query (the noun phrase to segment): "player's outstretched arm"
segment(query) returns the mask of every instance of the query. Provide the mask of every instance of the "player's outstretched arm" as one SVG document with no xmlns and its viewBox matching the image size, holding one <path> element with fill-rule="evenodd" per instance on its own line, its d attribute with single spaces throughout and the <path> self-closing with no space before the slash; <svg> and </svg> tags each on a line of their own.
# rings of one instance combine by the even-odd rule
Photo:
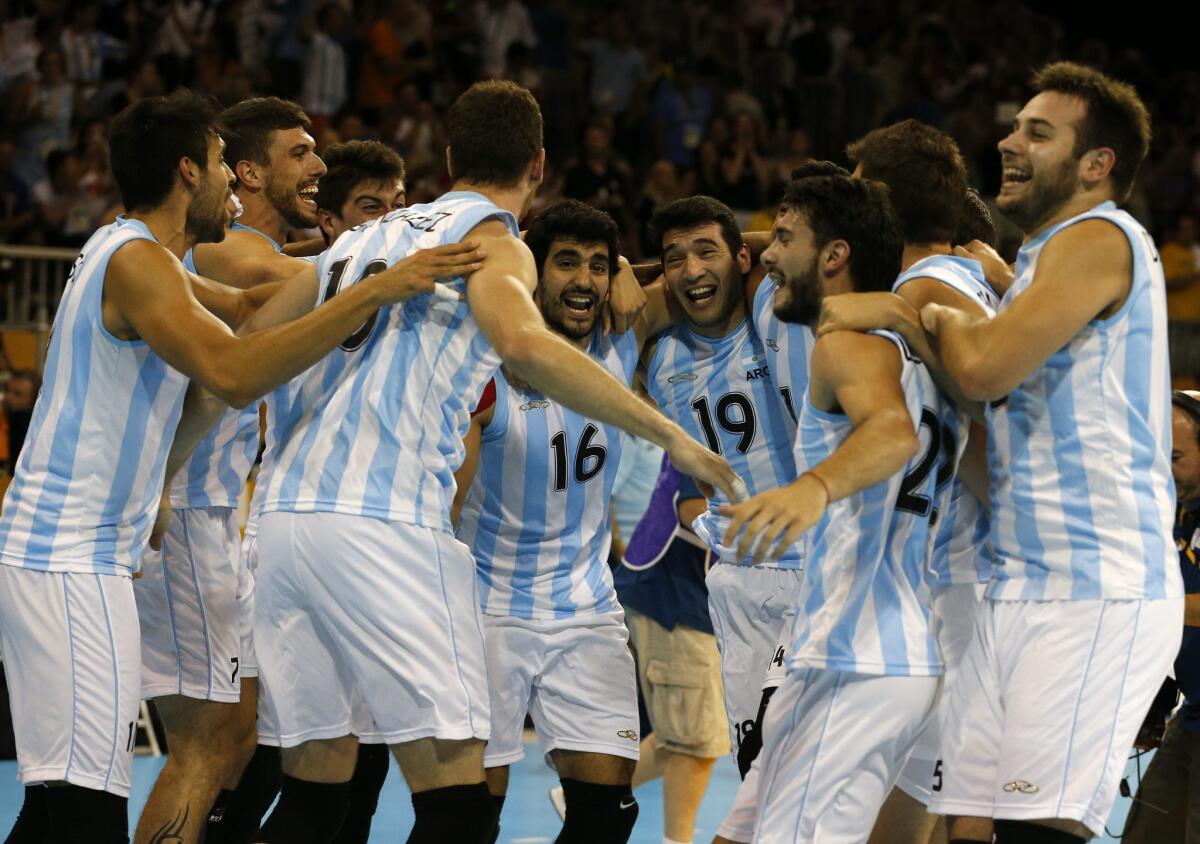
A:
<svg viewBox="0 0 1200 844">
<path fill-rule="evenodd" d="M 734 501 L 744 496 L 744 487 L 726 461 L 687 436 L 682 428 L 645 403 L 593 359 L 547 328 L 530 295 L 536 284 L 536 270 L 530 250 L 497 222 L 485 222 L 476 228 L 471 236 L 479 240 L 486 256 L 484 267 L 467 284 L 468 303 L 483 333 L 516 376 L 544 394 L 583 415 L 654 442 L 668 451 L 676 468 L 720 489 Z"/>
<path fill-rule="evenodd" d="M 938 305 L 929 305 L 922 310 L 922 321 L 928 331 L 936 336 L 941 358 L 948 372 L 970 399 L 992 402 L 1009 394 L 1063 347 L 1091 321 L 1115 313 L 1124 302 L 1132 286 L 1132 249 L 1123 231 L 1105 220 L 1089 219 L 1073 225 L 1054 235 L 1042 248 L 1033 282 L 991 321 Z"/>
<path fill-rule="evenodd" d="M 399 265 L 359 283 L 297 320 L 239 337 L 201 305 L 193 292 L 187 273 L 178 260 L 150 241 L 134 240 L 120 249 L 112 258 L 104 283 L 104 324 L 118 338 L 143 338 L 167 363 L 197 381 L 230 406 L 242 407 L 318 362 L 382 306 L 432 289 L 434 278 L 441 274 L 439 259 L 418 261 L 403 268 Z M 315 301 L 315 268 L 305 268 L 313 274 L 307 286 Z M 477 266 L 476 254 L 467 266 Z"/>
<path fill-rule="evenodd" d="M 788 485 L 762 493 L 744 502 L 720 509 L 732 518 L 723 542 L 729 547 L 737 539 L 739 556 L 765 560 L 795 542 L 803 533 L 818 522 L 830 503 L 882 482 L 903 469 L 920 446 L 900 384 L 902 364 L 896 345 L 885 338 L 853 332 L 835 332 L 820 338 L 814 346 L 811 362 L 810 389 L 816 408 L 846 414 L 854 429 L 829 457 Z"/>
</svg>

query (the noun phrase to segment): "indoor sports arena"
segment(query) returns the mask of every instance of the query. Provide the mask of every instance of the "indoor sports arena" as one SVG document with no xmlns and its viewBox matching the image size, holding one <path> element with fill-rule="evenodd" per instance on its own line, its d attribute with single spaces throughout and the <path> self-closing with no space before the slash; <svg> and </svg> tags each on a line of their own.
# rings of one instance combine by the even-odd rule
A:
<svg viewBox="0 0 1200 844">
<path fill-rule="evenodd" d="M 1156 14 L 1154 28 L 1060 2 L 957 0 L 617 0 L 0 0 L 0 840 L 7 844 L 960 844 L 1200 844 L 1200 86 L 1189 29 Z"/>
</svg>

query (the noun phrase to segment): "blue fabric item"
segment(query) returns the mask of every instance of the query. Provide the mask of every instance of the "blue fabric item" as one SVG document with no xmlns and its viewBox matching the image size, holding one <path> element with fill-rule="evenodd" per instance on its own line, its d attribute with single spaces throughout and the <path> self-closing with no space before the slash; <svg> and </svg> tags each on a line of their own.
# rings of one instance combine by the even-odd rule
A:
<svg viewBox="0 0 1200 844">
<path fill-rule="evenodd" d="M 679 525 L 675 503 L 680 499 L 681 483 L 689 484 L 664 457 L 661 473 L 645 515 L 630 539 L 623 562 L 614 569 L 613 578 L 619 601 L 624 607 L 644 614 L 669 631 L 680 625 L 711 634 L 714 632 L 708 610 L 708 596 L 705 579 L 711 553 L 681 536 L 685 529 Z"/>
</svg>

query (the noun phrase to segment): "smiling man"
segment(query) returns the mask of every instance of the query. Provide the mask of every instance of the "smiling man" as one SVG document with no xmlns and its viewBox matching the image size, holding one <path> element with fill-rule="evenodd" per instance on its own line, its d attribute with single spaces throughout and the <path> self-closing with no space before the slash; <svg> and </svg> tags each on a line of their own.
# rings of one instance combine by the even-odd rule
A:
<svg viewBox="0 0 1200 844">
<path fill-rule="evenodd" d="M 1181 640 L 1184 592 L 1172 542 L 1171 417 L 1163 272 L 1153 242 L 1143 227 L 1115 204 L 1126 199 L 1149 144 L 1150 117 L 1133 88 L 1080 65 L 1058 62 L 1034 76 L 1035 95 L 1017 115 L 1011 134 L 999 144 L 1004 166 L 998 208 L 1026 232 L 1012 284 L 992 321 L 929 304 L 921 313 L 926 328 L 936 335 L 941 361 L 969 398 L 988 401 L 991 538 L 998 562 L 963 662 L 962 681 L 951 688 L 945 714 L 958 728 L 943 745 L 943 787 L 929 808 L 944 814 L 996 819 L 997 842 L 1071 842 L 1102 834 L 1130 746 Z"/>
<path fill-rule="evenodd" d="M 661 245 L 665 283 L 680 312 L 680 322 L 658 336 L 646 350 L 648 391 L 663 411 L 715 452 L 724 455 L 747 482 L 751 495 L 786 484 L 795 478 L 791 450 L 796 428 L 786 401 L 772 380 L 772 365 L 784 362 L 784 335 L 772 331 L 768 347 L 748 320 L 746 286 L 752 260 L 731 211 L 717 200 L 700 196 L 670 202 L 658 210 L 652 224 Z M 727 501 L 718 494 L 694 523 L 695 531 L 720 560 L 708 573 L 709 606 L 719 649 L 731 743 L 738 749 L 755 728 L 764 678 L 775 653 L 778 636 L 801 579 L 802 559 L 795 547 L 757 567 L 721 541 L 728 520 L 716 510 Z M 770 308 L 773 285 L 761 284 L 750 298 L 756 306 Z M 794 353 L 806 355 L 805 343 L 797 338 Z M 724 825 L 722 836 L 735 835 L 733 822 Z"/>
<path fill-rule="evenodd" d="M 489 789 L 498 805 L 504 802 L 510 765 L 524 757 L 522 732 L 526 712 L 531 713 L 541 743 L 562 781 L 567 813 L 560 841 L 626 842 L 638 812 L 630 784 L 639 749 L 636 677 L 623 612 L 617 602 L 607 561 L 611 536 L 610 499 L 622 451 L 621 431 L 569 410 L 502 371 L 493 378 L 495 402 L 477 413 L 466 441 L 466 460 L 455 477 L 465 498 L 456 536 L 473 550 L 487 648 L 492 730 L 484 759 Z M 539 272 L 534 297 L 547 325 L 628 385 L 633 381 L 641 341 L 637 331 L 604 336 L 597 323 L 618 268 L 616 224 L 609 215 L 574 200 L 564 200 L 534 218 L 525 236 Z"/>
</svg>

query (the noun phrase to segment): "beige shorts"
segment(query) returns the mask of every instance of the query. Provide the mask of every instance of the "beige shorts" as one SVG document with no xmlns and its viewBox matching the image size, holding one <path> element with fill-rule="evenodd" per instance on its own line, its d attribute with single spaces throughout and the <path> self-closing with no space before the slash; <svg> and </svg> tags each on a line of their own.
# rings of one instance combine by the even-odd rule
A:
<svg viewBox="0 0 1200 844">
<path fill-rule="evenodd" d="M 716 758 L 731 752 L 720 670 L 720 658 L 713 635 L 682 626 L 669 631 L 647 616 L 627 608 L 626 619 L 631 645 L 637 656 L 639 682 L 658 748 L 698 758 Z"/>
</svg>

